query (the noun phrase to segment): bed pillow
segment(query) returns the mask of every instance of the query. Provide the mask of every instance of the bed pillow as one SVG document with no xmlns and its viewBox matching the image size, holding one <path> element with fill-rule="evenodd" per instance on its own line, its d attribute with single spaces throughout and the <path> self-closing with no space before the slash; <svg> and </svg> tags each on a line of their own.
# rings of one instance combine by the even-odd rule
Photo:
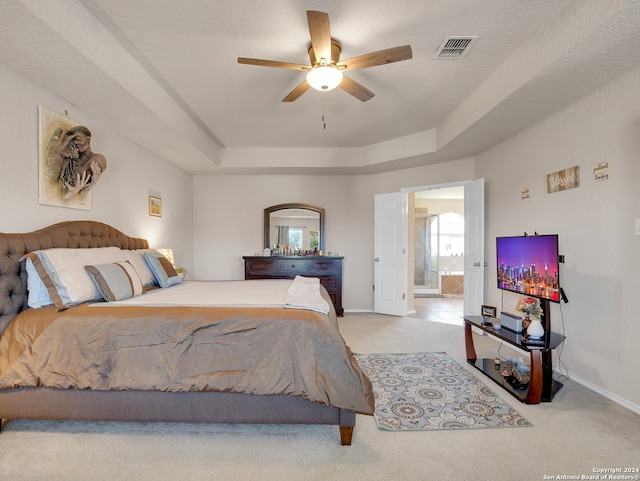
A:
<svg viewBox="0 0 640 481">
<path fill-rule="evenodd" d="M 122 251 L 127 261 L 129 261 L 136 271 L 145 289 L 154 286 L 158 285 L 154 274 L 149 265 L 145 259 L 145 253 L 152 252 L 158 252 L 153 249 L 138 249 L 136 250 L 124 250 Z"/>
<path fill-rule="evenodd" d="M 84 266 L 104 299 L 112 302 L 127 299 L 144 293 L 142 283 L 135 269 L 129 261 L 123 262 Z"/>
<path fill-rule="evenodd" d="M 160 287 L 165 288 L 181 283 L 182 279 L 178 275 L 174 267 L 168 259 L 157 251 L 153 251 L 145 253 L 145 259 L 154 274 L 157 281 Z"/>
<path fill-rule="evenodd" d="M 38 274 L 31 259 L 27 257 L 26 262 L 27 281 L 28 299 L 27 303 L 30 308 L 39 308 L 54 304 L 50 297 L 46 286 Z"/>
<path fill-rule="evenodd" d="M 26 258 L 31 260 L 37 273 L 46 287 L 51 299 L 59 310 L 93 300 L 100 300 L 102 296 L 86 270 L 84 266 L 115 262 L 122 262 L 126 260 L 119 247 L 104 247 L 102 248 L 56 248 L 36 251 L 26 254 Z"/>
</svg>

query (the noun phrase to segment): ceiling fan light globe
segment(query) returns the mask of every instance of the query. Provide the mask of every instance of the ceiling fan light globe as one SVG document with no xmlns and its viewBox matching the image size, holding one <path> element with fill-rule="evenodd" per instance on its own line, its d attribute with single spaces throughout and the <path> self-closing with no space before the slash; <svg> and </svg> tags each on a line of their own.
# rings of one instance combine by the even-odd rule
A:
<svg viewBox="0 0 640 481">
<path fill-rule="evenodd" d="M 315 90 L 324 91 L 328 91 L 334 89 L 341 83 L 343 76 L 342 72 L 334 66 L 327 66 L 321 65 L 315 67 L 308 72 L 306 77 L 307 81 Z"/>
</svg>

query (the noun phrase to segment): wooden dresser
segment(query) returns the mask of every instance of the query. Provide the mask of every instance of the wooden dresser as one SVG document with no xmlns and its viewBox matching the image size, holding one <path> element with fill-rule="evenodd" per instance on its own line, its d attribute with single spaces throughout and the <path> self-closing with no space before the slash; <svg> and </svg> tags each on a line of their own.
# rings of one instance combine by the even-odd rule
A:
<svg viewBox="0 0 640 481">
<path fill-rule="evenodd" d="M 270 257 L 256 256 L 243 256 L 245 267 L 245 279 L 292 279 L 298 275 L 308 277 L 318 277 L 331 298 L 338 316 L 343 316 L 344 310 L 342 306 L 342 265 L 343 257 L 309 256 L 274 256 Z"/>
</svg>

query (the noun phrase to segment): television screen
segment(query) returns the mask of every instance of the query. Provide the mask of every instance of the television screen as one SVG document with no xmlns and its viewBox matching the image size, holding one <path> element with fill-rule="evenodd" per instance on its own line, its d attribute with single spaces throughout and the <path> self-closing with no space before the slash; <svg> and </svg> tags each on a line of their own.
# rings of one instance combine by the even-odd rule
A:
<svg viewBox="0 0 640 481">
<path fill-rule="evenodd" d="M 558 235 L 537 235 L 533 236 L 501 237 L 496 238 L 497 272 L 497 288 L 555 302 L 559 302 L 560 296 L 558 242 Z"/>
</svg>

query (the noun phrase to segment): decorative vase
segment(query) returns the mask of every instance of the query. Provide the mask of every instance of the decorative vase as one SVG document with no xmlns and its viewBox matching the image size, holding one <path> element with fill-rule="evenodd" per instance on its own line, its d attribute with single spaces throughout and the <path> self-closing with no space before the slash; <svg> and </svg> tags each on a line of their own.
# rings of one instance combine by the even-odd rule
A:
<svg viewBox="0 0 640 481">
<path fill-rule="evenodd" d="M 527 315 L 526 314 L 524 318 L 522 321 L 522 325 L 523 331 L 526 331 L 531 323 L 531 320 L 529 316 Z"/>
<path fill-rule="evenodd" d="M 529 338 L 534 339 L 539 339 L 544 336 L 545 331 L 540 320 L 534 319 L 527 328 L 527 334 Z"/>
</svg>

